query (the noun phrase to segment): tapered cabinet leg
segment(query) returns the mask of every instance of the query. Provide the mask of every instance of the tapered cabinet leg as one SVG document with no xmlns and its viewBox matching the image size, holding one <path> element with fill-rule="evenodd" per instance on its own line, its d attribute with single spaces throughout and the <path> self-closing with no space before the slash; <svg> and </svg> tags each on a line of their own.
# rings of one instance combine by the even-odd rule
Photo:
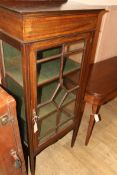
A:
<svg viewBox="0 0 117 175">
<path fill-rule="evenodd" d="M 87 134 L 85 142 L 85 145 L 88 145 L 90 137 L 91 137 L 92 131 L 95 124 L 95 122 L 94 115 L 90 115 L 90 118 L 88 127 Z"/>
<path fill-rule="evenodd" d="M 81 121 L 83 114 L 86 102 L 84 100 L 83 103 L 82 103 L 80 112 L 78 120 L 77 119 L 75 126 L 76 124 L 74 131 L 73 129 L 73 134 L 71 143 L 71 147 L 73 147 L 75 143 L 76 139 L 79 129 Z"/>
<path fill-rule="evenodd" d="M 90 118 L 87 132 L 86 140 L 85 141 L 85 145 L 88 145 L 92 132 L 95 124 L 95 121 L 94 114 L 98 114 L 100 109 L 100 106 L 96 105 L 92 105 L 92 115 L 91 113 Z"/>
<path fill-rule="evenodd" d="M 30 156 L 30 165 L 31 175 L 35 175 L 36 162 L 36 157 L 32 158 L 34 157 L 31 158 Z"/>
</svg>

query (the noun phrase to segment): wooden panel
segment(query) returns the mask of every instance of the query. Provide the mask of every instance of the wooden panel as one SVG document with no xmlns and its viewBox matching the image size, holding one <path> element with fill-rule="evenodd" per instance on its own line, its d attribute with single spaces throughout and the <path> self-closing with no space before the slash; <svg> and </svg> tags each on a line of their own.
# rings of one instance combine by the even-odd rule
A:
<svg viewBox="0 0 117 175">
<path fill-rule="evenodd" d="M 20 14 L 16 14 L 4 9 L 0 8 L 0 27 L 2 31 L 9 34 L 10 35 L 14 35 L 12 36 L 20 39 L 24 38 L 21 36 L 23 36 L 22 31 L 23 33 L 22 18 Z"/>
<path fill-rule="evenodd" d="M 37 50 L 35 51 L 39 50 L 42 50 L 48 48 L 54 47 L 62 44 L 65 43 L 73 42 L 73 41 L 75 42 L 79 40 L 84 40 L 84 38 L 86 38 L 90 37 L 90 33 L 85 33 L 78 35 L 79 34 L 68 36 L 70 37 L 62 37 L 56 38 L 49 40 L 36 42 L 31 44 L 31 51 L 35 52 L 33 51 Z"/>
<path fill-rule="evenodd" d="M 44 39 L 52 37 L 56 37 L 56 36 L 69 34 L 78 32 L 82 32 L 86 31 L 93 30 L 96 28 L 97 19 L 98 15 L 97 13 L 83 14 L 73 14 L 71 15 L 67 14 L 63 16 L 61 12 L 59 15 L 44 15 L 42 16 L 38 14 L 34 15 L 26 15 L 24 18 L 24 40 L 28 41 L 40 39 Z"/>
</svg>

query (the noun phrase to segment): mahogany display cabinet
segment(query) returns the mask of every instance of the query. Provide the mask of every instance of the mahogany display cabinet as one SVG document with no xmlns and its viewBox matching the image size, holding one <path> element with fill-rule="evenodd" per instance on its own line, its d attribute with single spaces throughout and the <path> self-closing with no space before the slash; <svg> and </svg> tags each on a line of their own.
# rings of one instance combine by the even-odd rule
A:
<svg viewBox="0 0 117 175">
<path fill-rule="evenodd" d="M 82 117 L 83 105 L 83 101 L 85 90 L 89 69 L 90 60 L 94 57 L 98 35 L 102 17 L 105 11 L 101 9 L 95 10 L 69 10 L 67 2 L 62 9 L 60 2 L 56 3 L 38 2 L 28 2 L 28 4 L 22 2 L 13 3 L 5 3 L 0 6 L 0 29 L 1 27 L 0 36 L 1 41 L 0 44 L 0 68 L 2 75 L 2 84 L 15 98 L 17 102 L 17 111 L 23 143 L 27 148 L 30 159 L 31 171 L 32 175 L 35 175 L 35 159 L 37 155 L 48 146 L 54 143 L 68 133 L 68 132 L 73 131 L 72 143 L 71 144 L 73 147 Z M 73 77 L 77 74 L 77 79 Z"/>
</svg>

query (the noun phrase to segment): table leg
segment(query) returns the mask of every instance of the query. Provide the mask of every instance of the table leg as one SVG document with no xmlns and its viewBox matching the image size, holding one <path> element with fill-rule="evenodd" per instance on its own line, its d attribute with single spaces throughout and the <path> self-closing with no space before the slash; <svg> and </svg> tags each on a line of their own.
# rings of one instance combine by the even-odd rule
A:
<svg viewBox="0 0 117 175">
<path fill-rule="evenodd" d="M 96 105 L 92 105 L 92 115 L 91 113 L 88 127 L 87 134 L 85 142 L 85 145 L 88 145 L 92 132 L 95 124 L 95 120 L 94 115 L 99 113 L 100 107 L 102 106 Z"/>
</svg>

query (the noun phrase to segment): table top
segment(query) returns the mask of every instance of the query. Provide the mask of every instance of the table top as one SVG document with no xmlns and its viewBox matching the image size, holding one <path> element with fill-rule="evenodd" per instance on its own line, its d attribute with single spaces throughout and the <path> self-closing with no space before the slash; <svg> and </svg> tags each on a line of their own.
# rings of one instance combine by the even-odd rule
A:
<svg viewBox="0 0 117 175">
<path fill-rule="evenodd" d="M 99 5 L 101 6 L 96 6 L 88 5 L 81 3 L 76 2 L 74 1 L 60 2 L 56 2 L 54 1 L 50 2 L 40 1 L 42 2 L 36 1 L 32 1 L 34 2 L 30 1 L 26 2 L 27 1 L 18 1 L 16 2 L 0 2 L 0 7 L 4 8 L 11 11 L 19 13 L 35 13 L 49 11 L 47 12 L 52 11 L 59 11 L 76 10 L 88 10 L 101 9 L 105 9 L 105 6 Z"/>
<path fill-rule="evenodd" d="M 106 60 L 98 62 L 92 65 L 91 68 L 90 77 L 88 82 L 87 91 L 88 94 L 96 97 L 97 95 L 97 97 L 101 96 L 99 97 L 104 97 L 111 94 L 111 93 L 115 93 L 113 92 L 117 91 L 117 57 L 112 57 L 114 58 L 110 58 Z"/>
</svg>

